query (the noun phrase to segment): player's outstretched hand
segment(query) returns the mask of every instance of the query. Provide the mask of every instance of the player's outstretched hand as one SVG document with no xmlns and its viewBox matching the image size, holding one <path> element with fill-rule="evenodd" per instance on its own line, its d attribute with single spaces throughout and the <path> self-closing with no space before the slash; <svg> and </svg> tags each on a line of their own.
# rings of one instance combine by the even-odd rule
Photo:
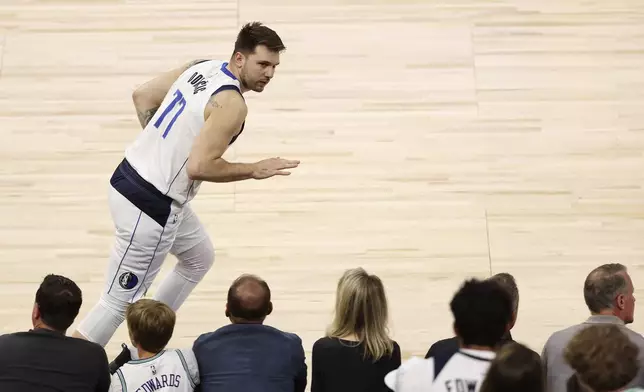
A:
<svg viewBox="0 0 644 392">
<path fill-rule="evenodd" d="M 288 160 L 279 157 L 275 158 L 271 158 L 260 161 L 255 164 L 256 167 L 252 175 L 254 179 L 264 179 L 269 178 L 276 175 L 290 175 L 290 171 L 286 171 L 285 169 L 290 169 L 295 168 L 299 165 L 300 161 L 296 160 Z"/>
</svg>

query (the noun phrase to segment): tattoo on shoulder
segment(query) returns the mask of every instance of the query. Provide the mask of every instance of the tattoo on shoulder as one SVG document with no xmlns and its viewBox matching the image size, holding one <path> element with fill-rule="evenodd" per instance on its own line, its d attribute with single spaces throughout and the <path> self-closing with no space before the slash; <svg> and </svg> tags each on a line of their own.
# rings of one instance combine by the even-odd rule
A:
<svg viewBox="0 0 644 392">
<path fill-rule="evenodd" d="M 212 108 L 222 108 L 222 105 L 218 103 L 214 97 L 213 97 L 208 101 L 208 105 Z"/>
<path fill-rule="evenodd" d="M 157 111 L 158 111 L 159 107 L 156 107 L 143 112 L 137 110 L 137 113 L 140 123 L 143 128 L 145 128 L 149 122 L 154 116 Z"/>
</svg>

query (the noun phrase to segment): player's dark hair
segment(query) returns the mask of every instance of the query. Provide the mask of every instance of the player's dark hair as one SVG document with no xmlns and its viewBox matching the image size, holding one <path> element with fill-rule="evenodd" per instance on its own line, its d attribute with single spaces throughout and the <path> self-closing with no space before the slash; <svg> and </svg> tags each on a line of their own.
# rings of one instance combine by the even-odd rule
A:
<svg viewBox="0 0 644 392">
<path fill-rule="evenodd" d="M 45 277 L 36 293 L 35 301 L 39 309 L 42 321 L 48 326 L 60 332 L 64 332 L 71 326 L 79 312 L 82 302 L 82 292 L 75 282 L 63 276 L 50 274 Z"/>
<path fill-rule="evenodd" d="M 230 316 L 247 321 L 254 322 L 262 321 L 272 311 L 271 292 L 267 283 L 262 279 L 253 275 L 245 274 L 236 279 L 230 287 L 228 291 L 227 301 L 228 317 Z M 253 292 L 248 295 L 252 289 Z"/>
<path fill-rule="evenodd" d="M 481 281 L 476 279 L 466 280 L 449 304 L 454 317 L 454 326 L 458 335 L 465 346 L 474 345 L 489 347 L 495 347 L 501 340 L 512 317 L 513 306 L 511 297 L 500 285 L 493 281 Z"/>
<path fill-rule="evenodd" d="M 234 52 L 240 52 L 247 55 L 255 52 L 257 46 L 262 45 L 271 51 L 276 52 L 280 52 L 286 49 L 281 39 L 275 31 L 267 27 L 260 22 L 252 22 L 244 25 L 238 34 L 235 44 Z"/>
</svg>

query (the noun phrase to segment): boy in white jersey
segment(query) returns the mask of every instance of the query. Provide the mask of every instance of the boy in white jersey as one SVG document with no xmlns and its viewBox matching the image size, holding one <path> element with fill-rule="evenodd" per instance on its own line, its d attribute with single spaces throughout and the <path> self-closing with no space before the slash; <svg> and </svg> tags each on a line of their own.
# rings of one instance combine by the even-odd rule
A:
<svg viewBox="0 0 644 392">
<path fill-rule="evenodd" d="M 231 163 L 221 158 L 225 151 L 238 137 L 244 127 L 247 109 L 242 93 L 249 91 L 261 92 L 273 76 L 281 53 L 285 48 L 279 36 L 271 29 L 256 22 L 244 26 L 238 34 L 233 54 L 229 61 L 204 60 L 195 62 L 157 77 L 138 88 L 133 95 L 134 104 L 144 129 L 126 150 L 125 157 L 110 179 L 109 205 L 116 230 L 116 241 L 111 251 L 104 290 L 99 301 L 80 323 L 74 335 L 105 346 L 123 321 L 126 307 L 146 294 L 169 252 L 178 258 L 177 266 L 160 285 L 154 297 L 177 310 L 211 267 L 214 260 L 214 248 L 203 226 L 188 203 L 195 195 L 202 181 L 225 182 L 258 179 L 290 174 L 287 169 L 298 167 L 299 161 L 272 158 L 253 163 Z"/>
<path fill-rule="evenodd" d="M 197 362 L 191 349 L 177 350 L 165 350 L 166 346 L 172 336 L 176 320 L 174 312 L 166 305 L 160 302 L 148 299 L 142 299 L 127 307 L 126 316 L 131 341 L 138 351 L 138 360 L 133 360 L 118 368 L 112 378 L 110 392 L 150 392 L 154 391 L 175 392 L 192 392 L 199 383 L 199 374 Z"/>
</svg>

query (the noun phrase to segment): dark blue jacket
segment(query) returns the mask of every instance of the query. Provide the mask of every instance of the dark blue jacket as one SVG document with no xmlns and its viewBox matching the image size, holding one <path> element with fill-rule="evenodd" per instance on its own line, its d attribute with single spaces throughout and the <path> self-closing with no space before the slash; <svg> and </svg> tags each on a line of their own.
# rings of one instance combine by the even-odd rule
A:
<svg viewBox="0 0 644 392">
<path fill-rule="evenodd" d="M 193 350 L 199 365 L 200 387 L 201 392 L 304 392 L 307 384 L 307 368 L 301 339 L 295 334 L 283 332 L 270 326 L 255 324 L 230 324 L 210 333 L 203 334 L 194 343 Z"/>
</svg>

